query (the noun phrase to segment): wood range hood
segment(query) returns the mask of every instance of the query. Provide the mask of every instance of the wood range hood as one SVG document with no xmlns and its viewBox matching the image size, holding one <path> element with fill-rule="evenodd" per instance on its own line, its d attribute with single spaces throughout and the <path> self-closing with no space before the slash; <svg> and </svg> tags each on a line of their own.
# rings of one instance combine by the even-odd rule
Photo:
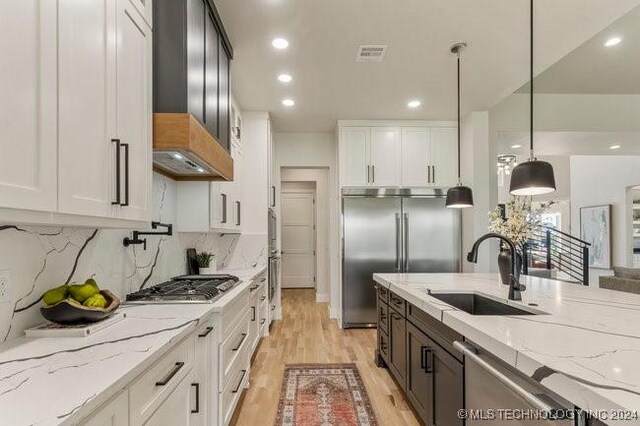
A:
<svg viewBox="0 0 640 426">
<path fill-rule="evenodd" d="M 219 141 L 204 128 L 195 117 L 188 113 L 153 113 L 153 165 L 154 171 L 179 181 L 233 181 L 234 162 L 229 152 L 223 148 Z"/>
</svg>

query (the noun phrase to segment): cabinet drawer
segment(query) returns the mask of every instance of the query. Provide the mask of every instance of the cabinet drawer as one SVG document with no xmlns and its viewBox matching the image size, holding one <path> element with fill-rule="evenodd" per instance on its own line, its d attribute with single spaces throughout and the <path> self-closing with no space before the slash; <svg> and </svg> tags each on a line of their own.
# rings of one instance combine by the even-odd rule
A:
<svg viewBox="0 0 640 426">
<path fill-rule="evenodd" d="M 220 317 L 220 324 L 221 336 L 229 336 L 229 334 L 238 324 L 243 314 L 245 314 L 248 309 L 249 301 L 249 290 L 248 288 L 239 295 L 235 301 L 224 309 L 224 311 Z M 250 283 L 249 288 L 252 287 Z"/>
<path fill-rule="evenodd" d="M 238 359 L 233 364 L 229 374 L 230 379 L 219 395 L 219 407 L 222 419 L 222 424 L 227 425 L 232 417 L 235 408 L 244 388 L 246 387 L 249 379 L 249 355 L 248 348 L 245 348 Z"/>
<path fill-rule="evenodd" d="M 131 385 L 129 394 L 130 408 L 130 424 L 134 426 L 143 424 L 171 393 L 181 381 L 192 370 L 194 362 L 195 341 L 192 335 L 159 360 L 145 372 Z"/>
<path fill-rule="evenodd" d="M 378 306 L 378 330 L 381 330 L 388 334 L 388 319 L 389 309 L 387 304 L 379 301 Z"/>
<path fill-rule="evenodd" d="M 244 351 L 245 348 L 249 346 L 250 334 L 250 309 L 246 308 L 243 316 L 239 321 L 236 326 L 220 345 L 219 361 L 220 365 L 220 389 L 224 388 L 229 380 L 232 373 L 231 369 L 234 362 Z"/>
<path fill-rule="evenodd" d="M 392 292 L 390 292 L 389 297 L 389 306 L 393 308 L 399 313 L 403 316 L 407 315 L 406 314 L 405 311 L 406 307 L 405 306 L 406 304 L 404 299 L 396 295 Z"/>
<path fill-rule="evenodd" d="M 415 306 L 407 302 L 407 319 L 422 331 L 439 344 L 452 355 L 460 361 L 464 359 L 461 353 L 453 347 L 453 342 L 457 340 L 462 341 L 464 337 L 458 333 Z"/>
<path fill-rule="evenodd" d="M 388 299 L 390 291 L 387 288 L 380 284 L 377 284 L 378 292 L 378 298 L 385 302 L 385 303 L 388 302 Z"/>
</svg>

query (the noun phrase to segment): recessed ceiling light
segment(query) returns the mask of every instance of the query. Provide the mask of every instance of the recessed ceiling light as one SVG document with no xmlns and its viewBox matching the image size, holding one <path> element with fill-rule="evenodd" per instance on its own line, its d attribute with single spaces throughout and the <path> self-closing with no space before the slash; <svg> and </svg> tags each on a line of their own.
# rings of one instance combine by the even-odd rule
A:
<svg viewBox="0 0 640 426">
<path fill-rule="evenodd" d="M 180 160 L 184 158 L 183 157 L 181 154 L 177 153 L 173 153 L 173 157 L 176 159 Z"/>
<path fill-rule="evenodd" d="M 522 145 L 520 144 L 515 144 L 510 147 L 513 149 L 518 149 L 522 147 Z"/>
<path fill-rule="evenodd" d="M 620 43 L 623 40 L 619 37 L 612 37 L 610 38 L 603 44 L 607 47 L 611 47 L 616 45 Z"/>
<path fill-rule="evenodd" d="M 295 101 L 291 99 L 285 99 L 282 101 L 282 105 L 284 105 L 286 107 L 291 107 L 295 105 Z"/>
<path fill-rule="evenodd" d="M 279 75 L 278 76 L 278 80 L 283 83 L 288 83 L 292 81 L 292 76 L 289 74 L 284 73 Z"/>
<path fill-rule="evenodd" d="M 200 173 L 204 173 L 205 171 L 204 169 L 200 167 L 201 168 L 197 168 L 197 171 Z"/>
<path fill-rule="evenodd" d="M 621 146 L 621 145 L 612 145 L 608 148 L 612 150 L 616 150 L 622 147 Z"/>
<path fill-rule="evenodd" d="M 274 38 L 272 42 L 273 47 L 280 50 L 285 49 L 289 46 L 289 42 L 286 39 L 282 38 Z"/>
<path fill-rule="evenodd" d="M 408 102 L 407 106 L 410 108 L 419 108 L 417 107 L 421 106 L 421 102 L 418 100 L 413 100 L 409 102 Z"/>
</svg>

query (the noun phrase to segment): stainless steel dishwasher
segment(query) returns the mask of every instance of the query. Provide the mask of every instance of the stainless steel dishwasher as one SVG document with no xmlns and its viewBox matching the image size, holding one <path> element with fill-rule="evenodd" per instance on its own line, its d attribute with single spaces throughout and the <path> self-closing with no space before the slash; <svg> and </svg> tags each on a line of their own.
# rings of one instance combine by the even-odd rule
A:
<svg viewBox="0 0 640 426">
<path fill-rule="evenodd" d="M 465 355 L 465 408 L 466 424 L 470 426 L 476 425 L 491 426 L 495 425 L 552 426 L 581 426 L 588 425 L 584 417 L 551 420 L 556 415 L 575 410 L 573 404 L 554 394 L 533 380 L 484 350 L 468 342 L 454 342 L 454 347 Z"/>
</svg>

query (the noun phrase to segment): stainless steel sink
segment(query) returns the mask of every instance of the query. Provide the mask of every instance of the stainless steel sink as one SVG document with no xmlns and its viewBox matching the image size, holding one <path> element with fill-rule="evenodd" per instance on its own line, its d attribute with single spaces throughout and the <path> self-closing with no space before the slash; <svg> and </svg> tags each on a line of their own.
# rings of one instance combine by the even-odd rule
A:
<svg viewBox="0 0 640 426">
<path fill-rule="evenodd" d="M 493 315 L 497 316 L 516 315 L 537 315 L 537 312 L 532 312 L 515 307 L 475 293 L 429 293 L 429 295 L 450 305 L 472 315 L 484 315 L 488 316 Z"/>
</svg>

